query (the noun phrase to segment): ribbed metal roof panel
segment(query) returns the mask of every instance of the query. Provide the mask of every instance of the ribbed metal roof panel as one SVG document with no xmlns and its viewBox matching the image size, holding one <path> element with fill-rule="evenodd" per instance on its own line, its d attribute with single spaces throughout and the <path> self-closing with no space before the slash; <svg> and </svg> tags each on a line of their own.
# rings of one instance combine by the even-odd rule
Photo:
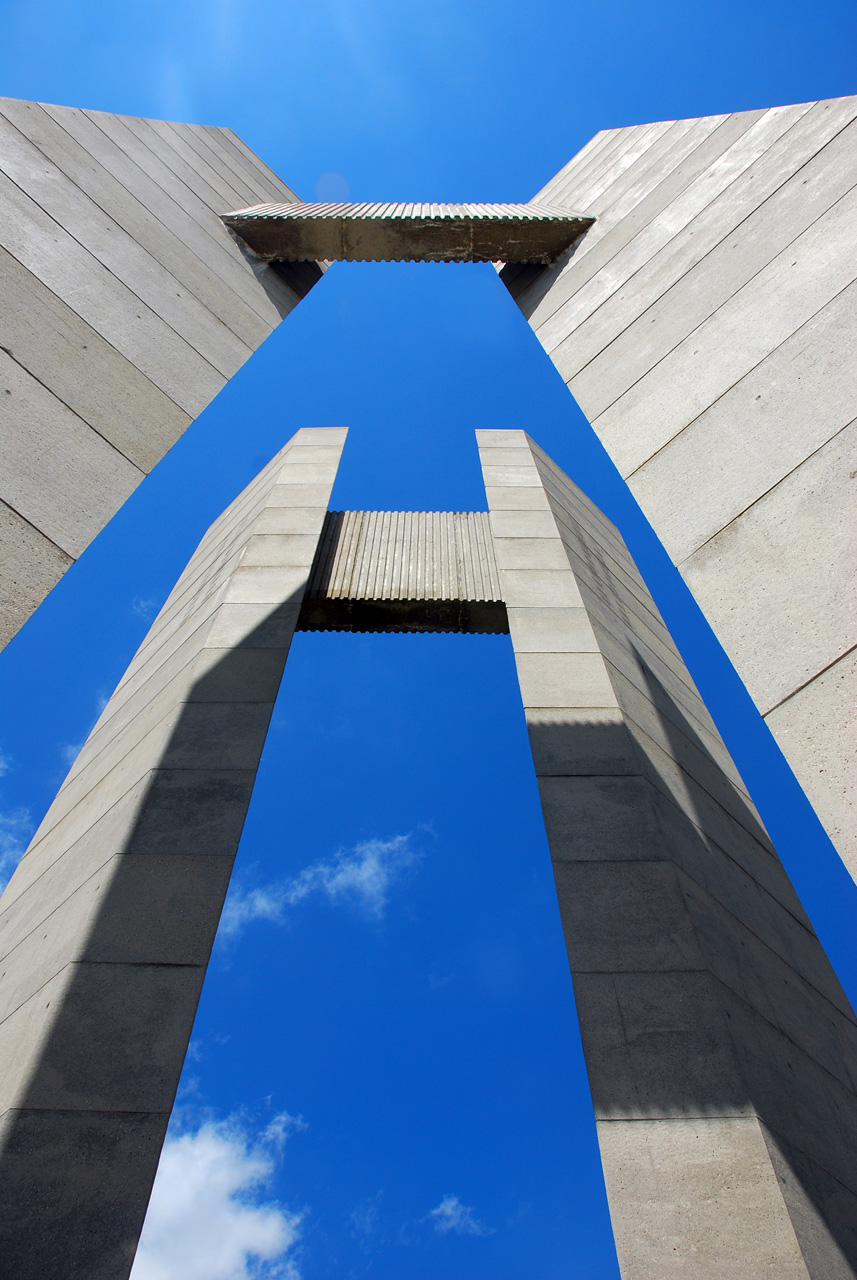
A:
<svg viewBox="0 0 857 1280">
<path fill-rule="evenodd" d="M 270 261 L 338 260 L 490 261 L 553 262 L 591 223 L 593 218 L 567 210 L 539 204 L 385 203 L 282 203 L 268 202 L 224 213 L 222 220 L 262 257 Z"/>
<path fill-rule="evenodd" d="M 310 599 L 375 600 L 503 601 L 487 512 L 348 512 L 328 512 L 306 595 Z"/>
</svg>

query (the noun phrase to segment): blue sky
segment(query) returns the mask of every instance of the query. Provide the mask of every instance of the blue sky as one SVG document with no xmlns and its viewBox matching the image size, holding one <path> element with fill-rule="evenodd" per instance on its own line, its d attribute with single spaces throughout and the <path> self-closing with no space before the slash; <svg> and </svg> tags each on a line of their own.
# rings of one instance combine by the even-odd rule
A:
<svg viewBox="0 0 857 1280">
<path fill-rule="evenodd" d="M 236 867 L 234 887 L 208 977 L 135 1280 L 243 1280 L 247 1276 L 613 1280 L 618 1276 L 547 853 L 508 637 L 298 635 L 294 641 Z M 363 199 L 526 200 L 600 128 L 854 93 L 855 8 L 845 3 L 574 5 L 385 0 L 279 4 L 218 0 L 123 6 L 4 2 L 1 94 L 232 126 L 300 195 Z M 489 266 L 338 263 L 190 429 L 0 657 L 0 847 L 9 870 L 205 527 L 299 426 L 347 424 L 351 429 L 332 502 L 342 508 L 476 509 L 485 506 L 473 433 L 480 426 L 526 428 L 620 525 L 736 758 L 830 955 L 854 998 L 855 892 L 726 660 L 553 368 Z"/>
</svg>

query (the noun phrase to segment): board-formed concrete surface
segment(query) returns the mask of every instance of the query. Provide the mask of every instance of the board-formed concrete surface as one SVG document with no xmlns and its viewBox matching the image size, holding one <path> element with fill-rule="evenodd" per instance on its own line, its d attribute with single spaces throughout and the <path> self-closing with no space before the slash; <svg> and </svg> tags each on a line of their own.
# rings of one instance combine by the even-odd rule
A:
<svg viewBox="0 0 857 1280">
<path fill-rule="evenodd" d="M 621 1267 L 627 1280 L 843 1280 L 857 1276 L 856 1097 L 857 1023 L 704 706 L 617 531 L 521 431 L 478 431 L 490 513 L 327 512 L 345 429 L 300 431 L 209 530 L 111 698 L 0 901 L 0 1270 L 19 1279 L 120 1280 L 130 1271 L 220 911 L 292 633 L 302 622 L 310 587 L 318 604 L 406 604 L 415 611 L 408 629 L 452 629 L 434 614 L 443 603 L 493 606 L 512 635 L 572 972 Z"/>
<path fill-rule="evenodd" d="M 2 97 L 0 115 L 0 646 L 6 643 L 154 465 L 322 273 L 309 263 L 284 275 L 256 258 L 221 222 L 219 214 L 247 201 L 297 198 L 230 129 L 143 119 Z"/>
<path fill-rule="evenodd" d="M 310 261 L 318 260 L 377 261 L 393 260 L 422 261 L 553 263 L 594 219 L 532 202 L 528 204 L 426 204 L 268 203 L 224 213 L 222 220 L 265 260 Z"/>
<path fill-rule="evenodd" d="M 501 273 L 552 360 L 624 477 L 708 618 L 852 874 L 857 876 L 857 834 L 852 797 L 856 769 L 857 511 L 855 504 L 857 384 L 853 374 L 857 290 L 853 230 L 857 216 L 857 97 L 700 118 L 631 126 L 598 133 L 534 199 L 598 218 L 564 258 L 550 269 L 508 267 Z"/>
<path fill-rule="evenodd" d="M 622 1274 L 628 1280 L 842 1280 L 857 1276 L 857 1021 L 704 704 L 616 528 L 522 431 L 478 431 L 479 444 L 496 552 L 555 875 Z"/>
<path fill-rule="evenodd" d="M 274 702 L 321 531 L 345 436 L 344 428 L 300 430 L 207 532 L 95 726 L 0 901 L 0 1274 L 19 1280 L 121 1280 L 130 1272 L 220 912 Z"/>
</svg>

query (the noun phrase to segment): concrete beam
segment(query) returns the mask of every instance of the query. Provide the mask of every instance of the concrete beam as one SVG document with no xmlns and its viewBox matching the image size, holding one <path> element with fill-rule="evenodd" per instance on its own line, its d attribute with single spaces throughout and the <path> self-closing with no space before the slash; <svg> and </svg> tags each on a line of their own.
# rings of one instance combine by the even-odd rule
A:
<svg viewBox="0 0 857 1280">
<path fill-rule="evenodd" d="M 348 261 L 391 260 L 420 261 L 506 261 L 547 264 L 556 261 L 595 219 L 537 204 L 369 204 L 265 203 L 223 214 L 223 221 L 265 261 L 344 260 Z"/>
</svg>

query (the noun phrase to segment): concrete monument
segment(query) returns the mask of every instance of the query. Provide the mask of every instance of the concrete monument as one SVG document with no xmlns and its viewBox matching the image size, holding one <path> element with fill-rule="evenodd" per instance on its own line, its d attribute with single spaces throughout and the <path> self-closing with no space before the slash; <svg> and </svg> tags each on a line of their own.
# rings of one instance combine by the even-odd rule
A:
<svg viewBox="0 0 857 1280">
<path fill-rule="evenodd" d="M 857 1277 L 855 1019 L 735 768 L 616 529 L 522 432 L 478 432 L 489 513 L 328 512 L 344 429 L 300 431 L 207 532 L 76 761 L 0 902 L 0 1167 L 3 1192 L 0 1270 L 21 1280 L 122 1278 L 130 1269 L 232 863 L 291 636 L 295 629 L 510 631 L 543 803 L 622 1271 L 629 1278 Z M 323 273 L 330 259 L 492 260 L 683 573 L 854 874 L 857 867 L 847 795 L 855 616 L 850 494 L 855 406 L 849 360 L 855 283 L 847 230 L 854 221 L 856 98 L 601 132 L 527 205 L 304 205 L 231 131 L 0 99 L 1 375 L 0 644 L 10 637 L 183 430 Z"/>
<path fill-rule="evenodd" d="M 857 1185 L 851 1156 L 857 1137 L 857 1022 L 720 738 L 615 527 L 521 431 L 478 431 L 489 513 L 326 512 L 345 431 L 300 431 L 206 534 L 95 727 L 0 902 L 0 1052 L 7 1063 L 2 1119 L 0 1267 L 21 1280 L 58 1273 L 89 1280 L 126 1276 L 133 1259 L 225 891 L 291 636 L 295 629 L 501 631 L 511 632 L 566 936 L 620 1262 L 627 1277 L 836 1277 L 857 1275 Z"/>
</svg>

